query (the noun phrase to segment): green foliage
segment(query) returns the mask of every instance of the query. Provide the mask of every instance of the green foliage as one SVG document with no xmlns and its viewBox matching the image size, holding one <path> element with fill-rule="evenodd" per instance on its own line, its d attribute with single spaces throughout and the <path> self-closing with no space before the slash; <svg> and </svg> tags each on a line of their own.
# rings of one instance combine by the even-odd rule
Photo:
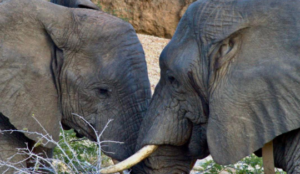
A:
<svg viewBox="0 0 300 174">
<path fill-rule="evenodd" d="M 71 150 L 75 150 L 77 157 L 80 161 L 87 160 L 91 161 L 85 157 L 89 156 L 97 156 L 96 149 L 97 149 L 97 145 L 93 143 L 91 143 L 84 139 L 78 139 L 76 136 L 76 134 L 73 129 L 70 130 L 61 130 L 59 143 L 64 150 L 68 155 L 71 158 L 73 158 Z M 54 156 L 58 156 L 61 155 L 61 150 L 57 148 L 55 148 L 54 151 Z M 65 142 L 62 135 L 63 131 L 64 131 L 65 137 L 66 142 Z M 69 149 L 67 144 L 66 143 L 67 141 L 72 149 Z M 67 159 L 64 160 L 67 161 Z M 84 154 L 86 155 L 81 155 Z"/>
<path fill-rule="evenodd" d="M 227 171 L 228 173 L 235 174 L 260 174 L 264 173 L 262 158 L 259 158 L 253 154 L 245 158 L 236 164 L 232 165 L 227 165 L 223 166 L 215 163 L 213 160 L 207 160 L 205 163 L 201 164 L 201 166 L 202 170 L 200 172 L 204 174 L 218 174 L 222 171 Z M 283 171 L 276 169 L 276 174 L 286 174 Z"/>
<path fill-rule="evenodd" d="M 61 146 L 62 150 L 60 148 L 56 147 L 54 150 L 54 158 L 63 161 L 63 164 L 58 164 L 61 165 L 60 170 L 61 173 L 68 173 L 67 167 L 65 166 L 69 166 L 70 160 L 72 160 L 72 162 L 80 173 L 81 172 L 87 171 L 93 173 L 94 169 L 97 164 L 98 160 L 97 154 L 98 146 L 96 143 L 90 141 L 85 138 L 80 139 L 76 137 L 76 134 L 73 129 L 69 130 L 61 130 L 60 135 L 60 141 L 57 143 Z M 110 160 L 108 157 L 103 157 L 102 155 L 102 160 L 105 164 L 106 163 Z M 62 151 L 63 149 L 64 153 Z"/>
<path fill-rule="evenodd" d="M 75 132 L 71 129 L 72 130 L 61 130 L 59 144 L 67 155 L 66 157 L 61 150 L 57 146 L 54 150 L 54 157 L 57 159 L 61 159 L 67 166 L 69 162 L 69 159 L 73 160 L 73 164 L 75 164 L 77 170 L 81 172 L 86 171 L 93 172 L 94 166 L 96 166 L 98 161 L 97 154 L 98 145 L 90 141 L 85 138 L 81 139 L 78 139 Z M 231 174 L 263 174 L 264 172 L 262 159 L 253 154 L 245 158 L 236 164 L 232 165 L 227 165 L 223 166 L 216 163 L 212 160 L 208 160 L 201 164 L 200 169 L 196 169 L 202 174 L 218 174 L 223 171 L 226 171 Z M 102 154 L 102 166 L 108 166 L 112 164 L 110 158 Z M 61 174 L 68 173 L 68 171 L 62 164 L 60 171 Z M 276 169 L 276 174 L 286 174 L 283 171 Z M 82 169 L 82 167 L 83 166 L 86 168 Z M 77 161 L 73 159 L 79 159 Z M 90 168 L 86 167 L 89 166 Z"/>
<path fill-rule="evenodd" d="M 102 6 L 99 1 L 98 1 L 96 5 L 100 8 L 99 9 L 103 11 L 102 8 Z"/>
</svg>

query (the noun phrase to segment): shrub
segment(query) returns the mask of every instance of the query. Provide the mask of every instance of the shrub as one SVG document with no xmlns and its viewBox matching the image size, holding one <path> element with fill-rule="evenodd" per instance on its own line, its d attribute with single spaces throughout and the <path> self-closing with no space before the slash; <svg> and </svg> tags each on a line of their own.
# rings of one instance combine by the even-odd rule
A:
<svg viewBox="0 0 300 174">
<path fill-rule="evenodd" d="M 264 173 L 262 158 L 256 156 L 256 155 L 253 154 L 245 158 L 239 162 L 233 165 L 220 165 L 216 163 L 212 160 L 210 159 L 205 161 L 204 163 L 200 164 L 200 167 L 198 171 L 202 174 L 218 174 L 223 171 L 225 171 L 232 174 L 260 174 Z M 279 169 L 276 169 L 276 174 L 284 174 L 286 173 Z"/>
<path fill-rule="evenodd" d="M 37 119 L 33 116 L 34 120 L 44 129 L 44 133 L 35 132 L 31 132 L 27 129 L 21 130 L 0 130 L 0 133 L 6 133 L 17 132 L 31 134 L 42 137 L 43 141 L 39 141 L 35 144 L 33 148 L 35 148 L 43 144 L 52 143 L 56 145 L 53 158 L 45 158 L 37 154 L 33 153 L 33 149 L 25 148 L 20 148 L 17 153 L 12 156 L 22 155 L 22 156 L 26 155 L 28 157 L 26 159 L 16 162 L 12 162 L 8 159 L 5 161 L 0 160 L 0 168 L 5 167 L 8 169 L 13 169 L 17 173 L 23 174 L 40 173 L 40 171 L 45 171 L 46 173 L 63 174 L 67 173 L 86 174 L 99 173 L 102 166 L 102 160 L 108 161 L 107 157 L 102 158 L 101 147 L 101 143 L 120 143 L 122 142 L 106 141 L 100 141 L 100 138 L 107 127 L 112 120 L 109 120 L 104 129 L 100 134 L 82 117 L 76 114 L 72 115 L 79 117 L 89 125 L 94 131 L 97 136 L 97 142 L 92 142 L 85 139 L 77 139 L 73 130 L 63 131 L 62 126 L 60 132 L 60 138 L 59 142 L 54 141 L 51 135 L 46 132 L 46 131 Z M 30 160 L 35 165 L 30 168 L 20 165 L 25 161 Z"/>
</svg>

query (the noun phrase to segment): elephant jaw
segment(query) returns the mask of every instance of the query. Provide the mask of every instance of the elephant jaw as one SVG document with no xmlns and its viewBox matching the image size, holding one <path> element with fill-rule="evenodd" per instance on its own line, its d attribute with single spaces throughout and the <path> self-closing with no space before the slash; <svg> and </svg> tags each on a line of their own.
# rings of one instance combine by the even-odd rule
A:
<svg viewBox="0 0 300 174">
<path fill-rule="evenodd" d="M 158 147 L 157 145 L 148 145 L 146 146 L 145 146 L 137 152 L 125 160 L 115 165 L 111 166 L 108 167 L 101 170 L 100 169 L 100 173 L 106 174 L 119 172 L 130 168 L 143 160 L 152 154 Z"/>
<path fill-rule="evenodd" d="M 61 121 L 63 125 L 67 125 L 67 131 L 69 127 L 70 128 L 73 128 L 76 134 L 77 137 L 77 135 L 82 136 L 84 136 L 88 138 L 89 140 L 93 141 L 97 141 L 97 137 L 96 133 L 93 129 L 93 128 L 88 125 L 86 126 L 78 126 L 78 125 L 73 123 L 73 122 L 66 119 L 64 119 Z M 88 128 L 88 129 L 85 128 L 89 127 Z"/>
</svg>

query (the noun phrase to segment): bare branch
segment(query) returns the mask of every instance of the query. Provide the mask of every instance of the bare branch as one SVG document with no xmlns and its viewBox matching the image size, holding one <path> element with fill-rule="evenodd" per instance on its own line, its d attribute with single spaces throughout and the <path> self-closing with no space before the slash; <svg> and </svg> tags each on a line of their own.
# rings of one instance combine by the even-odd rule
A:
<svg viewBox="0 0 300 174">
<path fill-rule="evenodd" d="M 104 143 L 114 143 L 123 144 L 123 142 L 114 141 L 110 140 L 100 141 L 101 137 L 110 124 L 113 120 L 111 119 L 109 120 L 99 135 L 97 130 L 87 121 L 80 115 L 74 113 L 73 115 L 79 118 L 83 121 L 94 131 L 96 139 L 96 143 L 98 147 L 97 150 L 97 164 L 93 165 L 85 161 L 82 161 L 77 158 L 79 154 L 77 154 L 70 144 L 70 143 L 83 140 L 72 140 L 68 142 L 64 131 L 61 131 L 61 140 L 57 142 L 53 139 L 51 134 L 49 134 L 40 122 L 33 116 L 34 119 L 42 129 L 44 133 L 38 132 L 33 132 L 26 130 L 0 130 L 0 134 L 8 133 L 10 134 L 14 132 L 24 133 L 37 136 L 42 140 L 38 141 L 31 150 L 26 143 L 26 148 L 19 148 L 15 154 L 8 158 L 4 161 L 0 160 L 0 167 L 4 167 L 8 168 L 3 172 L 5 173 L 12 169 L 16 173 L 29 174 L 42 171 L 49 172 L 57 174 L 61 172 L 61 166 L 63 166 L 65 172 L 72 173 L 100 173 L 101 167 L 101 162 L 102 160 L 101 151 L 104 151 L 100 148 L 107 145 L 101 145 Z M 56 145 L 56 148 L 60 150 L 61 154 L 53 158 L 45 157 L 40 154 L 36 154 L 33 152 L 35 147 L 40 145 L 44 146 L 49 143 L 52 143 Z M 20 161 L 14 162 L 10 162 L 16 157 L 20 155 L 27 156 Z M 32 168 L 27 168 L 23 164 L 30 160 L 34 164 Z M 62 144 L 65 144 L 72 157 L 70 157 L 62 146 Z M 61 123 L 60 124 L 60 129 L 63 130 Z M 67 162 L 63 160 L 67 158 Z M 110 153 L 109 151 L 104 153 Z"/>
</svg>

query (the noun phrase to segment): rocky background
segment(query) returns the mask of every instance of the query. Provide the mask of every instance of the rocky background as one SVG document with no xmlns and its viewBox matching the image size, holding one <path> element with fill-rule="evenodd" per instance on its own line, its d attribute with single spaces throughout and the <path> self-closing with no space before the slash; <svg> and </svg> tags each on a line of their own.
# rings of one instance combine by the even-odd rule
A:
<svg viewBox="0 0 300 174">
<path fill-rule="evenodd" d="M 181 18 L 190 4 L 197 0 L 90 0 L 99 6 L 101 10 L 123 19 L 124 20 L 132 24 L 135 29 L 137 33 L 146 34 L 166 38 L 171 38 L 175 31 L 178 23 Z"/>
<path fill-rule="evenodd" d="M 158 38 L 158 37 L 141 34 L 138 34 L 139 39 L 142 45 L 145 52 L 145 53 L 147 64 L 149 79 L 150 80 L 152 93 L 154 92 L 154 89 L 160 78 L 159 58 L 160 55 L 164 47 L 168 44 L 169 40 L 170 39 Z"/>
</svg>

